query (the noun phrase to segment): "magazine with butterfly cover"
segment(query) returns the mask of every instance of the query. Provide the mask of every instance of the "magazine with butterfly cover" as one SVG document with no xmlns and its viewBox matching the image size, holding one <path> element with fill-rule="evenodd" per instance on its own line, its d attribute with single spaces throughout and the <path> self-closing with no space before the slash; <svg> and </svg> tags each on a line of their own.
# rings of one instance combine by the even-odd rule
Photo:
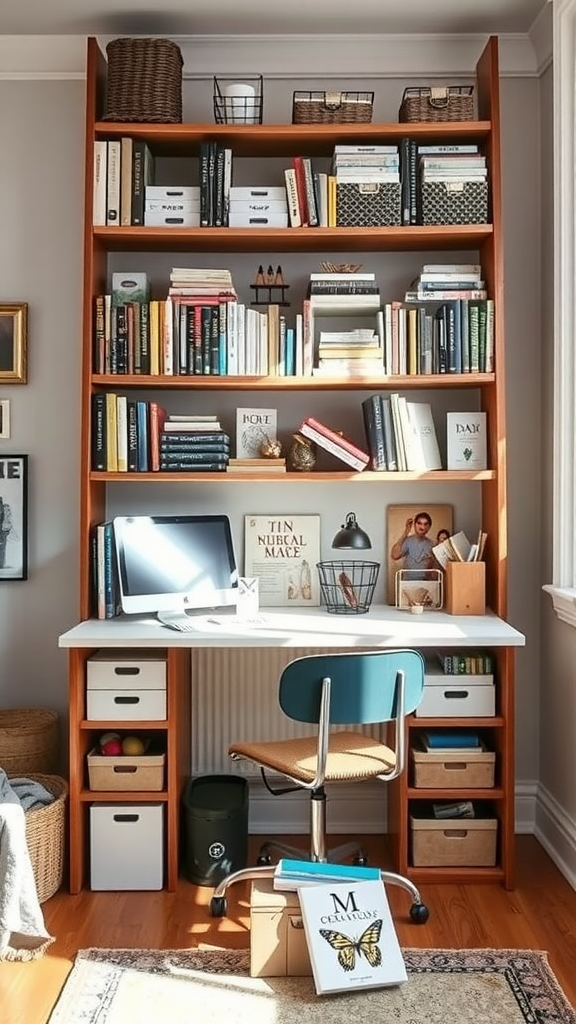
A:
<svg viewBox="0 0 576 1024">
<path fill-rule="evenodd" d="M 299 895 L 304 926 L 316 990 L 319 995 L 358 989 L 400 985 L 407 980 L 406 968 L 395 930 L 384 885 L 380 880 L 310 886 L 300 889 Z"/>
</svg>

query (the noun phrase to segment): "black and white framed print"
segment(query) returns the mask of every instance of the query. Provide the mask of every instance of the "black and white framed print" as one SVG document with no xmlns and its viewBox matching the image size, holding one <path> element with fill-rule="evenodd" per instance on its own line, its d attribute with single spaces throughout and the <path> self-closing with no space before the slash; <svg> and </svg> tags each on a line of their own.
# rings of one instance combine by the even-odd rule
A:
<svg viewBox="0 0 576 1024">
<path fill-rule="evenodd" d="M 28 455 L 0 455 L 0 581 L 11 580 L 26 580 L 28 572 L 27 502 L 28 482 Z"/>
</svg>

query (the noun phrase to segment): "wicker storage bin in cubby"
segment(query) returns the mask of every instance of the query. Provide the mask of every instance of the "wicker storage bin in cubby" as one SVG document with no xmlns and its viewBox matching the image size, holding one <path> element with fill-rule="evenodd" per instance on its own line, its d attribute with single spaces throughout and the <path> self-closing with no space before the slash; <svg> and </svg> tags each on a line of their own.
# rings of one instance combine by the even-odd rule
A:
<svg viewBox="0 0 576 1024">
<path fill-rule="evenodd" d="M 56 712 L 48 709 L 0 709 L 0 767 L 10 776 L 27 776 L 33 772 L 49 773 L 56 770 L 58 754 L 58 716 Z"/>
<path fill-rule="evenodd" d="M 178 123 L 182 121 L 182 57 L 179 47 L 171 40 L 150 38 L 119 38 L 107 44 L 108 64 L 105 121 L 159 123 Z"/>
<path fill-rule="evenodd" d="M 65 779 L 55 775 L 31 774 L 27 777 L 40 784 L 56 798 L 47 806 L 27 811 L 25 816 L 26 824 L 26 838 L 34 875 L 39 902 L 43 903 L 57 892 L 62 882 L 64 861 L 66 813 L 66 799 L 68 792 L 68 785 Z"/>
</svg>

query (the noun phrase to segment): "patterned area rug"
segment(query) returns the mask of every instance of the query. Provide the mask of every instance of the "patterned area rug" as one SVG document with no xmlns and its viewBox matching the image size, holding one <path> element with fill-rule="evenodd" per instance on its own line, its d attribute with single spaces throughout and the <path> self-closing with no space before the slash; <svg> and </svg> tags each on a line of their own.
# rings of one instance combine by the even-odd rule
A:
<svg viewBox="0 0 576 1024">
<path fill-rule="evenodd" d="M 409 978 L 401 987 L 322 997 L 316 996 L 311 978 L 249 978 L 247 952 L 203 950 L 170 951 L 81 949 L 48 1024 L 177 1024 L 338 1024 L 439 1024 L 576 1024 L 576 1016 L 547 964 L 546 953 L 517 950 L 403 950 Z"/>
</svg>

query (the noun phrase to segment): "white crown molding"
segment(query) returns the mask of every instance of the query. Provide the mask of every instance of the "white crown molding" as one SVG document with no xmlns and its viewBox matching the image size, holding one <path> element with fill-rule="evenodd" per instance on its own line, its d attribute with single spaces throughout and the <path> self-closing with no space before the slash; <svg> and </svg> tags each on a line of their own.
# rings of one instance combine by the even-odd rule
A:
<svg viewBox="0 0 576 1024">
<path fill-rule="evenodd" d="M 552 62 L 553 50 L 553 10 L 552 3 L 550 2 L 542 10 L 530 28 L 529 35 L 536 59 L 536 64 L 538 71 L 538 76 L 542 75 Z"/>
<path fill-rule="evenodd" d="M 185 79 L 205 79 L 217 75 L 263 74 L 267 78 L 312 79 L 332 77 L 338 80 L 376 78 L 469 77 L 488 37 L 481 35 L 409 35 L 307 36 L 221 36 L 173 37 L 183 51 Z M 73 79 L 85 77 L 86 40 L 84 36 L 0 36 L 0 80 L 45 79 Z M 526 33 L 500 36 L 500 70 L 503 77 L 535 77 L 542 59 L 537 58 L 531 38 Z M 99 40 L 103 50 L 112 37 L 101 36 Z"/>
</svg>

